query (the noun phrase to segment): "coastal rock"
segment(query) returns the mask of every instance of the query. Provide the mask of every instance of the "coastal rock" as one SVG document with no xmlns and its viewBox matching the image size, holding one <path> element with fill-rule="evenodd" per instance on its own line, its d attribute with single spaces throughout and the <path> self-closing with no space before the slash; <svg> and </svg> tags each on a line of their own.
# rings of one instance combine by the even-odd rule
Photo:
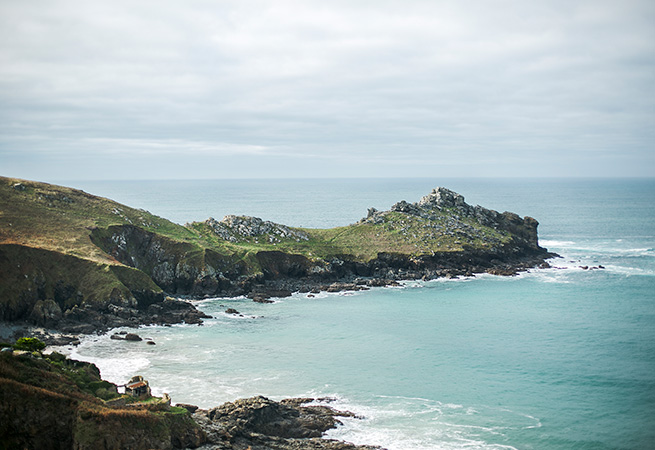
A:
<svg viewBox="0 0 655 450">
<path fill-rule="evenodd" d="M 45 300 L 41 300 L 37 301 L 32 310 L 30 317 L 36 325 L 47 327 L 55 327 L 62 318 L 62 311 L 59 305 L 53 299 L 49 299 Z"/>
<path fill-rule="evenodd" d="M 131 341 L 140 341 L 144 340 L 138 335 L 133 333 L 127 333 L 124 338 L 124 340 Z"/>
<path fill-rule="evenodd" d="M 239 315 L 240 313 L 240 312 L 233 308 L 227 308 L 225 312 L 226 314 Z"/>
<path fill-rule="evenodd" d="M 211 444 L 223 446 L 221 448 L 241 448 L 286 450 L 299 449 L 349 449 L 370 450 L 378 447 L 357 446 L 343 442 L 321 439 L 324 432 L 341 424 L 339 418 L 355 416 L 349 412 L 340 412 L 326 406 L 304 406 L 313 399 L 292 399 L 276 402 L 261 396 L 226 403 L 208 411 L 200 410 L 194 414 L 194 418 L 201 426 Z"/>
<path fill-rule="evenodd" d="M 309 240 L 309 236 L 303 231 L 291 228 L 284 225 L 278 224 L 255 217 L 229 215 L 224 217 L 220 222 L 212 218 L 207 219 L 204 223 L 210 227 L 216 235 L 228 241 L 236 243 L 254 240 L 260 240 L 264 243 L 278 243 L 284 240 L 293 240 L 297 242 Z"/>
<path fill-rule="evenodd" d="M 418 207 L 443 208 L 449 208 L 464 207 L 466 204 L 463 196 L 453 191 L 442 187 L 438 187 L 429 194 L 420 200 L 417 205 Z"/>
</svg>

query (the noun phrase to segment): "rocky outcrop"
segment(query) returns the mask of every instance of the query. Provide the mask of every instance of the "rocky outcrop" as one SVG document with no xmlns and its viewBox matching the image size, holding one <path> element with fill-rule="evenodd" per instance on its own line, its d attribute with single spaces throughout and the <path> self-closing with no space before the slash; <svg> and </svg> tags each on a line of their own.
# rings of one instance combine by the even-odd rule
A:
<svg viewBox="0 0 655 450">
<path fill-rule="evenodd" d="M 144 324 L 201 323 L 206 316 L 189 303 L 171 298 L 167 298 L 145 273 L 128 267 L 102 265 L 70 255 L 16 245 L 0 245 L 0 272 L 3 278 L 0 288 L 0 320 L 59 330 L 64 333 L 87 334 L 122 326 L 133 327 Z M 44 337 L 49 342 L 54 342 L 58 336 Z"/>
<path fill-rule="evenodd" d="M 227 241 L 235 243 L 253 241 L 257 243 L 261 240 L 264 243 L 278 243 L 285 239 L 292 239 L 297 242 L 309 240 L 309 236 L 301 230 L 293 229 L 284 225 L 278 224 L 255 217 L 228 215 L 219 221 L 209 217 L 205 222 L 217 236 Z"/>
<path fill-rule="evenodd" d="M 387 212 L 380 212 L 369 208 L 369 215 L 361 222 L 380 223 L 389 212 L 393 212 L 397 212 L 430 220 L 442 222 L 442 212 L 447 211 L 450 219 L 445 223 L 436 225 L 435 230 L 440 231 L 445 228 L 451 233 L 457 233 L 464 234 L 477 232 L 467 219 L 471 219 L 484 226 L 510 233 L 513 238 L 515 247 L 523 247 L 541 252 L 546 252 L 538 244 L 538 236 L 537 232 L 538 222 L 533 218 L 527 216 L 523 218 L 514 213 L 508 212 L 501 213 L 478 206 L 473 206 L 466 203 L 463 196 L 446 188 L 438 187 L 415 203 L 399 202 L 392 206 L 391 211 Z"/>
<path fill-rule="evenodd" d="M 122 263 L 140 270 L 149 276 L 162 289 L 172 295 L 186 295 L 197 297 L 218 295 L 222 293 L 228 295 L 240 295 L 246 292 L 249 281 L 249 267 L 237 256 L 222 253 L 187 242 L 177 241 L 132 225 L 124 225 L 92 230 L 93 242 Z"/>
<path fill-rule="evenodd" d="M 428 279 L 466 275 L 478 273 L 509 274 L 542 264 L 552 255 L 538 245 L 537 220 L 507 212 L 501 213 L 481 207 L 467 204 L 463 196 L 444 188 L 437 188 L 416 203 L 398 202 L 388 212 L 369 209 L 368 216 L 358 224 L 375 224 L 403 236 L 419 235 L 428 240 L 443 237 L 459 246 L 461 250 L 425 251 L 414 254 L 395 252 L 390 248 L 365 262 L 346 254 L 322 259 L 290 251 L 260 249 L 252 251 L 247 257 L 224 254 L 189 243 L 175 241 L 131 225 L 115 226 L 92 232 L 94 242 L 118 260 L 147 273 L 160 288 L 172 294 L 197 296 L 226 296 L 247 295 L 255 301 L 265 302 L 269 297 L 284 297 L 296 291 L 337 290 L 335 286 L 364 285 L 381 279 L 387 283 L 405 279 Z M 276 244 L 282 242 L 306 242 L 310 239 L 305 231 L 247 216 L 226 216 L 221 222 L 211 218 L 201 224 L 209 228 L 215 236 L 233 244 Z M 345 287 L 341 290 L 359 290 Z"/>
<path fill-rule="evenodd" d="M 379 447 L 359 446 L 339 441 L 320 438 L 328 430 L 342 424 L 340 418 L 356 416 L 349 412 L 338 411 L 326 406 L 306 405 L 315 400 L 310 398 L 289 399 L 276 402 L 261 396 L 226 403 L 210 410 L 197 410 L 193 416 L 205 433 L 208 441 L 218 449 L 286 450 L 315 449 L 348 450 L 380 450 Z"/>
</svg>

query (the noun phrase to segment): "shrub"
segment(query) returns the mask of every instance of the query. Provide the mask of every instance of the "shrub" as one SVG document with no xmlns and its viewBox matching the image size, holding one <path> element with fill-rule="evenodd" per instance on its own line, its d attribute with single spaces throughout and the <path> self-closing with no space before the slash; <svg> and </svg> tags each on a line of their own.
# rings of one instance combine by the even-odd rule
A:
<svg viewBox="0 0 655 450">
<path fill-rule="evenodd" d="M 45 343 L 36 338 L 19 338 L 13 348 L 17 350 L 22 350 L 31 352 L 40 351 L 46 347 Z"/>
</svg>

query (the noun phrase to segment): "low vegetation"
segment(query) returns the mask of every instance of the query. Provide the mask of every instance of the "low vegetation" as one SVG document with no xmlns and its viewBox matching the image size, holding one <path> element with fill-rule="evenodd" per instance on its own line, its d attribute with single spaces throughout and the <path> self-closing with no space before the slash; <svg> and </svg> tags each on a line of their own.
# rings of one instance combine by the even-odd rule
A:
<svg viewBox="0 0 655 450">
<path fill-rule="evenodd" d="M 0 449 L 27 448 L 52 449 L 64 449 L 157 448 L 166 449 L 200 445 L 204 440 L 204 435 L 185 409 L 174 407 L 167 410 L 154 412 L 138 408 L 138 403 L 123 407 L 111 407 L 104 402 L 120 398 L 115 385 L 101 379 L 99 371 L 93 364 L 71 360 L 57 353 L 41 357 L 30 354 L 14 354 L 3 351 L 0 358 Z"/>
</svg>

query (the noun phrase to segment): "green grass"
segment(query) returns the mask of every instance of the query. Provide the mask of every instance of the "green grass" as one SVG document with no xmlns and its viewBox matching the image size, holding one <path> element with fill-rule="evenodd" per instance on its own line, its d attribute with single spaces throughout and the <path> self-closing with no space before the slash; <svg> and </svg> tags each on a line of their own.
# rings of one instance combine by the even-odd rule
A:
<svg viewBox="0 0 655 450">
<path fill-rule="evenodd" d="M 24 191 L 16 191 L 11 185 L 22 180 L 0 178 L 0 243 L 18 243 L 52 250 L 107 264 L 118 264 L 108 254 L 92 243 L 91 228 L 100 228 L 93 233 L 109 233 L 108 228 L 119 225 L 134 225 L 177 242 L 188 244 L 196 248 L 198 258 L 205 248 L 247 264 L 252 264 L 254 254 L 260 251 L 279 251 L 304 255 L 311 259 L 345 256 L 360 261 L 369 261 L 377 257 L 378 253 L 390 252 L 416 256 L 445 252 L 462 251 L 464 247 L 484 249 L 496 244 L 507 243 L 509 235 L 481 225 L 471 218 L 458 218 L 456 210 L 443 210 L 433 221 L 396 212 L 387 213 L 383 224 L 360 223 L 329 229 L 298 229 L 310 236 L 309 240 L 283 239 L 279 242 L 270 243 L 266 236 L 249 237 L 234 243 L 221 239 L 205 222 L 197 222 L 184 227 L 144 211 L 128 207 L 104 198 L 96 197 L 74 189 L 33 182 L 21 181 L 28 188 Z M 466 232 L 452 232 L 452 223 L 468 228 Z M 438 230 L 434 225 L 443 227 Z"/>
<path fill-rule="evenodd" d="M 509 242 L 509 234 L 482 225 L 470 218 L 457 218 L 455 211 L 441 211 L 435 219 L 427 219 L 395 212 L 386 213 L 384 223 L 360 223 L 328 229 L 295 228 L 309 235 L 309 240 L 283 239 L 279 242 L 271 243 L 263 236 L 244 238 L 237 243 L 228 242 L 218 237 L 206 223 L 194 223 L 189 226 L 204 238 L 205 242 L 217 249 L 239 255 L 243 259 L 259 251 L 279 251 L 303 255 L 311 259 L 321 259 L 337 257 L 366 262 L 376 258 L 379 253 L 396 253 L 411 256 L 433 255 L 440 252 L 452 252 L 461 251 L 466 248 L 489 249 L 493 244 L 500 245 Z M 453 231 L 453 224 L 463 230 Z"/>
<path fill-rule="evenodd" d="M 91 230 L 96 227 L 105 228 L 114 225 L 125 225 L 130 224 L 180 240 L 192 240 L 198 238 L 191 230 L 144 211 L 131 208 L 101 197 L 96 197 L 79 190 L 42 183 L 0 177 L 0 244 L 17 244 L 51 250 L 95 261 L 116 264 L 112 258 L 92 243 L 90 237 Z M 20 181 L 27 188 L 23 191 L 16 190 L 12 186 Z"/>
</svg>

